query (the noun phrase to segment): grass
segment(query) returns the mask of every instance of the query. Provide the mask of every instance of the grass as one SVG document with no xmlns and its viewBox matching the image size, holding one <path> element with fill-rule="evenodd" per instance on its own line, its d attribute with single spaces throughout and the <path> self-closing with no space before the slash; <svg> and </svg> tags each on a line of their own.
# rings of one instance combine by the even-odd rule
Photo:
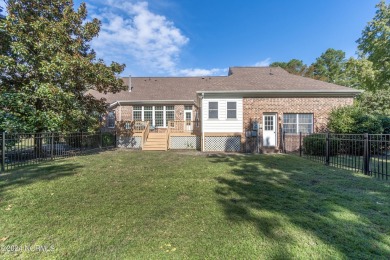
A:
<svg viewBox="0 0 390 260">
<path fill-rule="evenodd" d="M 294 156 L 286 155 L 224 155 L 210 156 L 195 153 L 165 152 L 132 152 L 118 150 L 24 167 L 0 176 L 0 258 L 7 258 L 100 258 L 174 259 L 193 258 L 228 259 L 232 258 L 259 259 L 316 259 L 331 258 L 388 259 L 390 255 L 390 183 L 348 171 L 329 167 Z"/>
</svg>

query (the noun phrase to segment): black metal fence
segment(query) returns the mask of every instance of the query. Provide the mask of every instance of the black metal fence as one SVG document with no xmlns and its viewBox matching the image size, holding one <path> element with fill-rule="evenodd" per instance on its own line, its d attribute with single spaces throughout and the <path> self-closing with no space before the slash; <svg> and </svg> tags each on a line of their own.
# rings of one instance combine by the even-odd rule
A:
<svg viewBox="0 0 390 260">
<path fill-rule="evenodd" d="M 116 132 L 75 133 L 4 133 L 0 133 L 0 150 L 1 154 L 0 159 L 1 164 L 0 171 L 1 172 L 23 165 L 33 164 L 47 160 L 52 160 L 56 158 L 75 156 L 97 151 L 101 149 L 114 148 L 116 145 Z"/>
<path fill-rule="evenodd" d="M 293 135 L 283 134 L 282 143 L 284 152 L 289 153 L 296 153 L 309 159 L 324 163 L 324 164 L 341 168 L 346 168 L 362 172 L 365 174 L 388 180 L 390 176 L 390 135 L 386 134 L 344 134 L 324 133 L 304 134 L 300 133 L 299 135 Z"/>
</svg>

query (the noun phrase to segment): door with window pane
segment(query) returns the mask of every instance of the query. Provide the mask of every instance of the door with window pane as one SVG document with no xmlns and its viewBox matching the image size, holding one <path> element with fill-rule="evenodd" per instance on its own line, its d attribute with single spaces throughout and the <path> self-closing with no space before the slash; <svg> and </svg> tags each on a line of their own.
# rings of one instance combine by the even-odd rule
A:
<svg viewBox="0 0 390 260">
<path fill-rule="evenodd" d="M 185 111 L 185 130 L 187 131 L 191 131 L 193 130 L 192 119 L 192 111 Z"/>
<path fill-rule="evenodd" d="M 276 114 L 264 114 L 263 117 L 263 146 L 268 147 L 272 147 L 276 146 Z"/>
</svg>

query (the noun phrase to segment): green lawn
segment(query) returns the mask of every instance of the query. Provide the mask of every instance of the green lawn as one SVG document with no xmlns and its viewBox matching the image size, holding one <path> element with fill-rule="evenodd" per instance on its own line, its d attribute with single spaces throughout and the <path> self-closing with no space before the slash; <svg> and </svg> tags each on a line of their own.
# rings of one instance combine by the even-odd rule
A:
<svg viewBox="0 0 390 260">
<path fill-rule="evenodd" d="M 345 170 L 332 168 L 291 155 L 223 155 L 213 156 L 192 152 L 134 152 L 117 150 L 98 154 L 65 159 L 22 168 L 0 176 L 0 258 L 80 258 L 110 258 L 162 259 L 166 258 L 257 259 L 341 259 L 345 258 L 362 259 L 390 259 L 390 183 Z"/>
</svg>

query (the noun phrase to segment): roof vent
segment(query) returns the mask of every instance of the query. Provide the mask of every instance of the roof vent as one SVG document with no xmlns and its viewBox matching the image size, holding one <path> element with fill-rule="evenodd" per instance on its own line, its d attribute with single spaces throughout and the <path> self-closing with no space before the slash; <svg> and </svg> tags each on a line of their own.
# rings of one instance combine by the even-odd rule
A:
<svg viewBox="0 0 390 260">
<path fill-rule="evenodd" d="M 271 67 L 270 70 L 269 75 L 273 75 Z"/>
</svg>

